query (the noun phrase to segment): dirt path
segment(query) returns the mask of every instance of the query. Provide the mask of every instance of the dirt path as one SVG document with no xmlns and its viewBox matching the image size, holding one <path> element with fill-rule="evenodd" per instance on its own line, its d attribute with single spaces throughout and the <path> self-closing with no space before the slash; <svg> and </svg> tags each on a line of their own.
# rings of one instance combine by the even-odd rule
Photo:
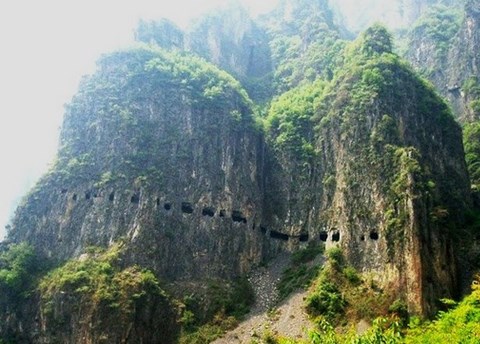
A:
<svg viewBox="0 0 480 344">
<path fill-rule="evenodd" d="M 238 343 L 247 344 L 251 343 L 255 338 L 261 338 L 266 331 L 276 335 L 286 336 L 298 339 L 302 338 L 307 339 L 307 330 L 313 326 L 304 310 L 304 299 L 307 295 L 307 291 L 299 291 L 293 294 L 279 305 L 273 308 L 277 303 L 278 294 L 276 287 L 283 271 L 288 267 L 290 260 L 289 255 L 283 255 L 278 257 L 267 266 L 260 268 L 253 272 L 249 279 L 255 292 L 256 298 L 256 303 L 252 309 L 250 317 L 245 320 L 235 329 L 225 334 L 225 336 L 213 342 L 215 344 L 234 344 Z M 324 259 L 320 257 L 315 260 L 314 264 L 322 264 Z"/>
</svg>

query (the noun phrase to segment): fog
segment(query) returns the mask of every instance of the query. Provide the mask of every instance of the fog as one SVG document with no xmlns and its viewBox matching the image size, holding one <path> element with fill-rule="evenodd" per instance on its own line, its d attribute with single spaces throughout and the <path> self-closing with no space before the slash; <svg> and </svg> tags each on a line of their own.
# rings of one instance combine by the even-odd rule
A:
<svg viewBox="0 0 480 344">
<path fill-rule="evenodd" d="M 184 28 L 190 19 L 225 2 L 220 0 L 197 1 L 191 0 L 162 1 L 146 0 L 125 1 L 119 0 L 84 0 L 80 1 L 58 0 L 17 0 L 0 2 L 0 41 L 2 45 L 0 57 L 0 155 L 2 170 L 0 181 L 0 240 L 5 235 L 4 227 L 10 220 L 13 210 L 21 198 L 34 184 L 41 174 L 47 170 L 54 157 L 64 108 L 75 92 L 81 77 L 94 71 L 96 61 L 101 54 L 132 43 L 134 28 L 140 18 L 148 19 L 169 18 Z M 255 14 L 272 7 L 276 0 L 242 0 L 244 4 Z"/>
</svg>

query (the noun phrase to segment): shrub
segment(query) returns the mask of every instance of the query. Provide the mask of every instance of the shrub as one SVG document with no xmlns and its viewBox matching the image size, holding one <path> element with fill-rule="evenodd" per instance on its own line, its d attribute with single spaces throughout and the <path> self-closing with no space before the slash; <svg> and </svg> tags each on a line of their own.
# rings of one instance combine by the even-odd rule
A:
<svg viewBox="0 0 480 344">
<path fill-rule="evenodd" d="M 316 288 L 315 292 L 308 296 L 306 303 L 307 312 L 312 316 L 317 316 L 321 315 L 330 321 L 334 320 L 339 314 L 343 313 L 346 303 L 338 288 L 335 284 L 325 281 L 324 281 Z"/>
</svg>

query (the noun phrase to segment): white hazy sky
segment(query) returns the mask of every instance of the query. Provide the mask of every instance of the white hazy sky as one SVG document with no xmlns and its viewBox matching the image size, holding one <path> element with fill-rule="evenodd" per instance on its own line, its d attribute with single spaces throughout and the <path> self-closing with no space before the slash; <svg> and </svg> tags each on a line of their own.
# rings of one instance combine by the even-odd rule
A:
<svg viewBox="0 0 480 344">
<path fill-rule="evenodd" d="M 8 222 L 15 204 L 47 168 L 55 154 L 63 112 L 63 105 L 69 101 L 75 92 L 81 76 L 93 72 L 96 60 L 101 54 L 131 43 L 133 39 L 133 31 L 140 18 L 151 19 L 167 17 L 184 27 L 189 19 L 225 2 L 225 0 L 85 0 L 1 0 L 0 5 L 0 168 L 0 240 L 5 234 L 4 227 Z M 277 0 L 242 0 L 254 13 L 263 12 Z"/>
</svg>

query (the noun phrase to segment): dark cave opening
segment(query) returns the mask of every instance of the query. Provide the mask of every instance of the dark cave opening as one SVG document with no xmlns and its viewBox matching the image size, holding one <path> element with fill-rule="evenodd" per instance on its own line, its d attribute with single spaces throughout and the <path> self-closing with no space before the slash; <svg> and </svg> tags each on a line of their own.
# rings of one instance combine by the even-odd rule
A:
<svg viewBox="0 0 480 344">
<path fill-rule="evenodd" d="M 226 211 L 223 209 L 221 209 L 219 213 L 219 217 L 225 217 L 226 215 Z"/>
<path fill-rule="evenodd" d="M 238 222 L 247 223 L 247 219 L 244 217 L 242 212 L 237 210 L 233 210 L 235 211 L 232 211 L 232 219 L 234 222 Z"/>
<path fill-rule="evenodd" d="M 370 239 L 373 240 L 378 240 L 379 238 L 379 234 L 377 232 L 373 231 L 371 232 L 370 233 Z"/>
<path fill-rule="evenodd" d="M 163 206 L 166 211 L 172 210 L 171 209 L 172 207 L 170 203 L 164 203 L 164 206 Z"/>
<path fill-rule="evenodd" d="M 302 233 L 304 234 L 300 234 L 299 239 L 300 242 L 307 242 L 309 239 L 309 234 L 307 233 Z"/>
<path fill-rule="evenodd" d="M 320 232 L 319 238 L 322 242 L 326 242 L 328 238 L 328 233 L 324 231 Z"/>
<path fill-rule="evenodd" d="M 132 195 L 131 199 L 131 203 L 135 204 L 139 204 L 140 199 L 139 196 L 140 195 L 135 194 L 133 195 Z"/>
<path fill-rule="evenodd" d="M 188 214 L 192 214 L 194 209 L 193 208 L 192 204 L 188 202 L 182 202 L 181 208 L 182 212 Z"/>
<path fill-rule="evenodd" d="M 66 189 L 62 189 L 61 192 L 63 194 L 65 194 L 69 191 Z"/>
<path fill-rule="evenodd" d="M 88 200 L 91 198 L 91 193 L 90 192 L 86 192 L 85 195 L 85 199 Z"/>
<path fill-rule="evenodd" d="M 115 193 L 113 192 L 111 192 L 109 196 L 109 201 L 113 202 L 114 201 Z"/>
<path fill-rule="evenodd" d="M 338 232 L 336 232 L 332 234 L 332 241 L 335 242 L 339 242 L 340 240 L 340 233 Z"/>
<path fill-rule="evenodd" d="M 205 207 L 207 208 L 203 208 L 202 213 L 203 216 L 207 216 L 212 217 L 215 215 L 215 209 L 211 207 Z"/>
<path fill-rule="evenodd" d="M 275 231 L 271 231 L 270 233 L 270 237 L 274 239 L 278 239 L 284 241 L 288 241 L 289 239 L 289 235 Z"/>
<path fill-rule="evenodd" d="M 158 198 L 156 198 L 156 205 L 157 207 L 160 206 L 160 199 Z"/>
<path fill-rule="evenodd" d="M 73 201 L 77 201 L 77 197 L 78 199 L 77 194 L 74 194 L 72 197 Z"/>
<path fill-rule="evenodd" d="M 360 239 L 361 241 L 365 241 L 365 235 L 361 235 Z"/>
<path fill-rule="evenodd" d="M 267 228 L 263 227 L 265 226 L 260 226 L 261 233 L 265 235 L 267 232 Z"/>
</svg>

